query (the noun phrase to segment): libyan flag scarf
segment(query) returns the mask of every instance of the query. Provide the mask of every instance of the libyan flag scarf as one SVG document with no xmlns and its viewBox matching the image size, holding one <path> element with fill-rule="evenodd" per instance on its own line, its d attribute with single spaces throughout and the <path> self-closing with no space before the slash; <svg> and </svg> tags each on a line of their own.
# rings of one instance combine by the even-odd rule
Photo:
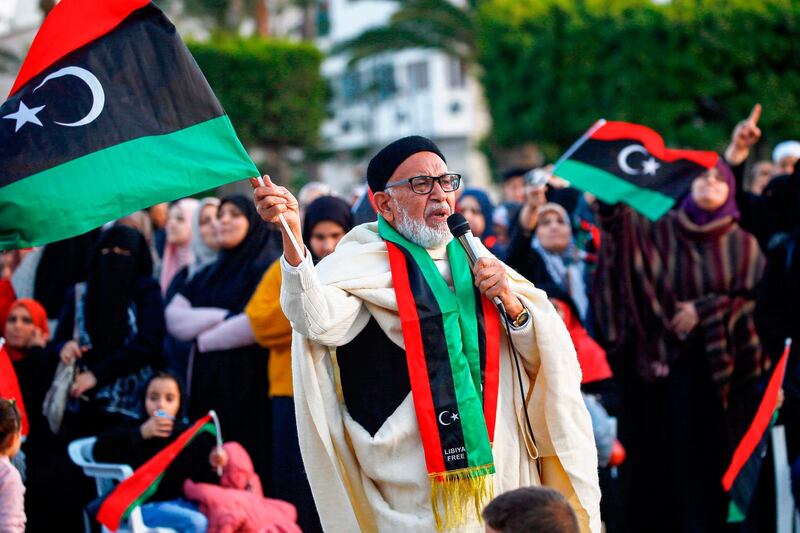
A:
<svg viewBox="0 0 800 533">
<path fill-rule="evenodd" d="M 99 522 L 110 530 L 115 532 L 119 529 L 121 521 L 126 519 L 134 508 L 143 503 L 156 491 L 166 470 L 180 453 L 201 433 L 206 432 L 216 436 L 218 445 L 221 445 L 221 435 L 215 413 L 211 411 L 206 415 L 198 420 L 181 434 L 171 443 L 138 468 L 131 477 L 124 480 L 100 500 L 90 504 L 90 510 L 98 509 L 94 514 Z"/>
<path fill-rule="evenodd" d="M 0 109 L 0 250 L 30 247 L 71 237 L 153 204 L 187 196 L 259 173 L 236 136 L 230 121 L 172 23 L 148 0 L 61 0 L 47 16 L 33 42 L 7 101 Z"/>
<path fill-rule="evenodd" d="M 495 471 L 492 449 L 494 435 L 499 378 L 499 360 L 500 324 L 497 310 L 475 287 L 466 254 L 455 239 L 446 247 L 455 291 L 450 289 L 426 249 L 406 240 L 379 215 L 378 222 L 379 234 L 386 242 L 405 346 L 413 399 L 431 485 L 431 499 L 437 529 L 454 528 L 468 521 L 466 510 L 471 500 L 478 516 L 492 496 L 491 476 Z"/>
</svg>

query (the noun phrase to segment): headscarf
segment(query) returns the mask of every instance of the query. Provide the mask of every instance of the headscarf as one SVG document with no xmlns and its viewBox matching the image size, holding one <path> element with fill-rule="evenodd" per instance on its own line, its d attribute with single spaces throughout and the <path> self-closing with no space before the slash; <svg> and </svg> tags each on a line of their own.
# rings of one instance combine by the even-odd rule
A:
<svg viewBox="0 0 800 533">
<path fill-rule="evenodd" d="M 315 200 L 307 207 L 303 225 L 302 238 L 308 247 L 314 226 L 323 221 L 330 221 L 339 225 L 343 228 L 345 233 L 349 232 L 353 226 L 353 217 L 349 205 L 343 200 L 337 197 L 329 196 L 324 196 Z M 314 255 L 309 245 L 308 249 L 311 253 L 315 264 L 321 259 Z"/>
<path fill-rule="evenodd" d="M 194 257 L 194 261 L 189 267 L 189 280 L 202 269 L 216 260 L 218 253 L 218 249 L 209 247 L 202 238 L 200 230 L 200 218 L 205 207 L 210 205 L 218 208 L 220 204 L 220 200 L 215 197 L 206 197 L 201 200 L 196 210 L 192 219 L 192 234 L 191 249 Z"/>
<path fill-rule="evenodd" d="M 485 243 L 496 240 L 494 229 L 494 214 L 495 208 L 488 194 L 482 190 L 475 188 L 466 188 L 459 198 L 459 202 L 466 197 L 472 197 L 478 202 L 485 222 L 485 228 L 480 238 Z M 487 247 L 492 248 L 488 243 Z"/>
<path fill-rule="evenodd" d="M 686 195 L 680 205 L 679 209 L 683 211 L 694 224 L 702 226 L 727 216 L 731 217 L 738 221 L 740 214 L 735 199 L 736 186 L 734 176 L 729 166 L 720 158 L 717 163 L 716 167 L 724 181 L 728 184 L 729 190 L 728 196 L 725 202 L 718 208 L 712 212 L 702 209 L 693 199 L 691 193 Z"/>
<path fill-rule="evenodd" d="M 166 243 L 162 263 L 160 277 L 160 284 L 162 291 L 162 295 L 166 293 L 170 283 L 176 274 L 184 267 L 190 265 L 194 262 L 191 239 L 193 235 L 195 214 L 199 204 L 198 200 L 191 198 L 185 198 L 174 203 L 182 212 L 184 219 L 191 223 L 191 232 L 189 241 L 181 245 Z"/>
<path fill-rule="evenodd" d="M 16 300 L 11 304 L 5 317 L 5 321 L 14 309 L 19 307 L 23 307 L 29 312 L 34 326 L 40 329 L 45 336 L 45 338 L 49 338 L 50 332 L 47 313 L 44 307 L 38 301 L 28 298 L 22 298 Z M 24 349 L 12 347 L 5 343 L 6 350 L 12 362 L 21 361 L 25 356 Z M 6 327 L 4 322 L 3 327 Z"/>
<path fill-rule="evenodd" d="M 138 210 L 117 220 L 114 225 L 122 225 L 130 227 L 139 232 L 144 238 L 150 251 L 153 264 L 155 269 L 159 262 L 159 256 L 156 249 L 155 234 L 152 221 L 147 211 L 143 210 Z"/>
<path fill-rule="evenodd" d="M 123 345 L 129 335 L 129 306 L 135 294 L 137 278 L 152 277 L 153 267 L 153 259 L 144 236 L 133 228 L 123 225 L 115 225 L 104 232 L 98 240 L 91 260 L 85 297 L 85 308 L 86 330 L 92 342 L 93 350 L 99 353 L 108 354 Z M 117 247 L 130 251 L 130 255 L 118 255 L 112 252 L 103 255 L 102 249 Z"/>
<path fill-rule="evenodd" d="M 247 218 L 249 226 L 243 241 L 233 249 L 221 249 L 216 261 L 195 275 L 181 292 L 195 307 L 211 306 L 223 308 L 235 313 L 242 311 L 267 268 L 282 252 L 282 241 L 280 233 L 260 218 L 252 200 L 241 194 L 224 197 L 220 204 L 220 208 L 228 203 L 234 204 Z"/>
<path fill-rule="evenodd" d="M 538 238 L 534 236 L 531 245 L 534 250 L 538 252 L 544 263 L 548 273 L 557 285 L 567 291 L 578 310 L 581 321 L 585 320 L 589 304 L 587 291 L 584 279 L 585 266 L 580 253 L 571 236 L 569 245 L 563 252 L 556 252 L 545 249 L 541 244 Z M 540 219 L 546 212 L 556 212 L 562 219 L 567 226 L 571 228 L 569 215 L 561 205 L 553 203 L 547 203 L 540 208 L 539 215 Z"/>
<path fill-rule="evenodd" d="M 800 158 L 800 142 L 793 140 L 787 140 L 776 145 L 772 153 L 772 161 L 776 164 L 786 157 L 796 157 Z"/>
</svg>

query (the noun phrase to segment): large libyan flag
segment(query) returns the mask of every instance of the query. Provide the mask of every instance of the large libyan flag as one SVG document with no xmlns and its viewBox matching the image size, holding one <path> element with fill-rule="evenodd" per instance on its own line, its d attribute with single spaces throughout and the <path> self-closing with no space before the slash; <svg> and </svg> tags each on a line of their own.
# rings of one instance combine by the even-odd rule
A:
<svg viewBox="0 0 800 533">
<path fill-rule="evenodd" d="M 663 140 L 654 130 L 638 124 L 607 121 L 601 119 L 564 154 L 553 170 L 554 174 L 567 180 L 576 187 L 592 193 L 606 203 L 624 202 L 651 219 L 656 220 L 667 212 L 688 190 L 693 179 L 718 163 L 718 154 L 708 151 L 666 149 Z"/>
<path fill-rule="evenodd" d="M 0 108 L 0 249 L 14 249 L 47 243 L 83 233 L 104 223 L 159 202 L 173 200 L 259 173 L 237 138 L 230 121 L 174 27 L 159 9 L 147 0 L 61 0 L 42 24 L 7 100 Z"/>
</svg>

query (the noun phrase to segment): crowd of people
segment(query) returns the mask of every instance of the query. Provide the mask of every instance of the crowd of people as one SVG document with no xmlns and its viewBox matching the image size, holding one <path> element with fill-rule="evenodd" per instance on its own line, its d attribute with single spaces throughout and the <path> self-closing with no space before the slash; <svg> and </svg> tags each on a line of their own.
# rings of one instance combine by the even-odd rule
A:
<svg viewBox="0 0 800 533">
<path fill-rule="evenodd" d="M 790 141 L 776 145 L 771 162 L 747 160 L 760 135 L 755 115 L 738 124 L 718 165 L 697 177 L 683 201 L 655 223 L 622 204 L 608 205 L 553 176 L 544 188 L 525 182 L 535 169 L 514 167 L 503 174 L 502 201 L 495 204 L 489 191 L 447 182 L 456 188 L 456 207 L 488 250 L 545 293 L 567 326 L 582 372 L 581 390 L 592 420 L 603 492 L 602 517 L 608 531 L 733 531 L 726 523 L 728 501 L 720 482 L 734 447 L 751 421 L 769 372 L 781 353 L 784 339 L 800 331 L 800 315 L 791 309 L 800 289 L 800 219 L 800 142 Z M 251 196 L 233 195 L 222 198 L 184 199 L 130 215 L 95 231 L 36 249 L 4 252 L 0 285 L 0 331 L 22 395 L 18 404 L 0 401 L 0 465 L 14 455 L 25 485 L 25 511 L 28 531 L 79 530 L 85 508 L 97 495 L 93 483 L 67 457 L 68 442 L 96 435 L 95 459 L 141 465 L 184 426 L 213 410 L 218 414 L 225 440 L 238 442 L 251 458 L 265 495 L 294 504 L 302 531 L 322 531 L 300 450 L 292 371 L 292 325 L 281 307 L 283 237 L 277 227 L 264 221 Z M 376 207 L 367 194 L 349 201 L 318 183 L 299 192 L 303 240 L 314 264 L 327 257 L 356 225 L 377 220 Z M 182 480 L 221 482 L 217 469 L 227 464 L 228 456 L 202 439 L 143 509 L 146 523 L 202 532 L 208 526 L 197 505 L 181 492 Z M 791 462 L 800 457 L 800 341 L 789 359 L 783 413 Z M 761 490 L 740 530 L 758 531 L 775 518 Z M 486 509 L 483 517 L 496 523 L 511 520 L 500 503 Z M 66 406 L 53 398 L 52 389 L 65 383 L 69 390 Z M 6 494 L 0 467 L 0 507 L 22 498 Z M 371 433 L 369 408 L 352 416 Z M 760 484 L 769 485 L 769 469 L 763 469 Z M 343 395 L 356 385 L 342 380 Z"/>
</svg>

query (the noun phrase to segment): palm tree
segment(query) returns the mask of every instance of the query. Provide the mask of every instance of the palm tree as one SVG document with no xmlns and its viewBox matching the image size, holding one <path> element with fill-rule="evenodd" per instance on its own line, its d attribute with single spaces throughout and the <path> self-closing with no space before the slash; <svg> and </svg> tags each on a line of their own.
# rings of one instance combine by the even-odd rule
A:
<svg viewBox="0 0 800 533">
<path fill-rule="evenodd" d="M 354 38 L 340 43 L 333 48 L 332 54 L 345 53 L 350 55 L 350 65 L 368 57 L 388 52 L 411 48 L 424 48 L 440 50 L 463 61 L 467 65 L 474 65 L 476 55 L 477 11 L 480 0 L 466 0 L 463 6 L 456 6 L 448 0 L 393 0 L 400 4 L 399 8 L 391 17 L 388 25 L 367 30 Z"/>
</svg>

